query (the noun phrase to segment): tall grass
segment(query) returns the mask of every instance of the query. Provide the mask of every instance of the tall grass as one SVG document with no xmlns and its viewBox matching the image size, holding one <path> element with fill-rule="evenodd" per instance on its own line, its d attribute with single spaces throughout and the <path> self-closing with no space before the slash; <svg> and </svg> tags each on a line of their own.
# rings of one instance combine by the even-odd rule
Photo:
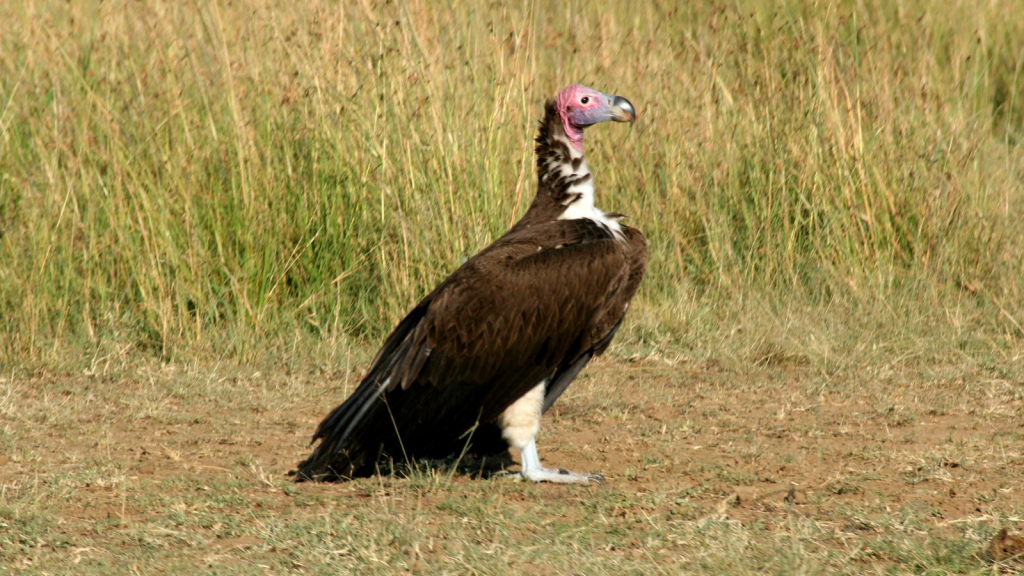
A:
<svg viewBox="0 0 1024 576">
<path fill-rule="evenodd" d="M 881 348 L 886 355 L 1019 354 L 1024 316 L 1021 220 L 1024 215 L 1024 6 L 1014 1 L 776 3 L 578 2 L 321 2 L 73 2 L 30 0 L 0 7 L 0 362 L 18 366 L 140 350 L 160 355 L 211 354 L 250 358 L 270 346 L 380 337 L 418 297 L 522 214 L 535 191 L 531 143 L 542 102 L 570 81 L 630 97 L 641 113 L 635 127 L 601 126 L 590 131 L 587 142 L 602 207 L 626 213 L 651 241 L 651 265 L 623 342 L 640 354 L 680 350 L 713 355 L 717 346 L 763 361 L 784 356 L 819 359 Z"/>
</svg>

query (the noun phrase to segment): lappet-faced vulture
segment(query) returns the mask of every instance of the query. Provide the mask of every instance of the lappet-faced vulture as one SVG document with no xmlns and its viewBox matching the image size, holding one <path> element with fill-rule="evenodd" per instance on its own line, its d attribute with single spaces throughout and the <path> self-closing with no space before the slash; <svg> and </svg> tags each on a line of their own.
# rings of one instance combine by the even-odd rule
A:
<svg viewBox="0 0 1024 576">
<path fill-rule="evenodd" d="M 536 140 L 537 194 L 526 214 L 505 234 L 463 264 L 416 305 L 386 339 L 356 391 L 321 422 L 312 441 L 322 440 L 297 470 L 298 479 L 336 479 L 373 474 L 381 457 L 397 460 L 444 456 L 490 431 L 521 452 L 521 476 L 534 481 L 587 484 L 601 479 L 600 475 L 542 468 L 535 442 L 542 415 L 593 357 L 605 351 L 618 329 L 644 273 L 648 247 L 642 233 L 621 223 L 622 214 L 606 213 L 596 208 L 594 182 L 583 153 L 583 129 L 606 120 L 633 122 L 636 113 L 628 100 L 572 84 L 547 103 Z"/>
</svg>

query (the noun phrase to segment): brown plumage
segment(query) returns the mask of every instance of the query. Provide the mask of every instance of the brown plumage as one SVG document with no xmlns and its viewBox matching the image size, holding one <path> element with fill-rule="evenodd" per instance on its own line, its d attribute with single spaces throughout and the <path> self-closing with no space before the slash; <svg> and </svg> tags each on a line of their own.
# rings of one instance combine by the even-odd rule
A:
<svg viewBox="0 0 1024 576">
<path fill-rule="evenodd" d="M 566 134 L 566 119 L 579 112 L 548 101 L 537 139 L 538 193 L 528 211 L 506 234 L 471 258 L 418 303 L 387 338 L 357 390 L 322 421 L 313 437 L 322 441 L 298 469 L 298 479 L 334 479 L 372 474 L 381 455 L 397 460 L 445 456 L 474 439 L 463 436 L 477 424 L 495 423 L 507 408 L 542 382 L 546 383 L 543 410 L 547 409 L 590 359 L 607 349 L 642 278 L 647 256 L 647 244 L 639 230 L 618 224 L 619 215 L 602 219 L 603 213 L 594 209 L 594 217 L 564 219 L 576 201 L 594 201 L 582 152 L 582 124 L 568 128 L 580 130 L 578 148 Z M 633 118 L 632 106 L 617 98 L 609 119 Z M 604 105 L 612 107 L 612 97 L 572 85 L 560 95 L 574 89 L 577 103 L 593 93 L 609 99 Z"/>
</svg>

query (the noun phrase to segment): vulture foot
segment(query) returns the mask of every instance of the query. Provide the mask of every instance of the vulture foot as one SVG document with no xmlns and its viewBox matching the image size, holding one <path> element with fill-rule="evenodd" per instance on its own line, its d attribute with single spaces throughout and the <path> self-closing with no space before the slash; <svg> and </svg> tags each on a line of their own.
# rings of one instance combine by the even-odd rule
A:
<svg viewBox="0 0 1024 576">
<path fill-rule="evenodd" d="M 537 483 L 546 482 L 565 484 L 572 484 L 585 485 L 596 484 L 600 485 L 604 483 L 605 479 L 603 475 L 595 473 L 589 473 L 569 471 L 565 469 L 538 468 L 527 471 L 503 471 L 495 475 L 519 479 L 529 480 Z"/>
<path fill-rule="evenodd" d="M 532 470 L 520 472 L 519 475 L 534 482 L 547 482 L 569 484 L 589 485 L 593 483 L 600 485 L 605 479 L 602 475 L 593 473 L 576 472 L 560 469 L 537 468 Z"/>
<path fill-rule="evenodd" d="M 602 475 L 593 473 L 575 472 L 564 469 L 554 469 L 542 467 L 537 451 L 535 442 L 532 438 L 521 450 L 521 459 L 522 467 L 521 471 L 507 473 L 507 476 L 518 477 L 536 482 L 548 482 L 564 484 L 576 484 L 580 485 L 603 484 L 605 479 Z"/>
</svg>

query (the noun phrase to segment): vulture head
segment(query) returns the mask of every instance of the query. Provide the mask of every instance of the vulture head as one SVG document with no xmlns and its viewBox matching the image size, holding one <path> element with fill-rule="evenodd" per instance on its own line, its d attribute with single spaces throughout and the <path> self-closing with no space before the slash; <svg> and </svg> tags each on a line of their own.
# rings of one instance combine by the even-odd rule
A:
<svg viewBox="0 0 1024 576">
<path fill-rule="evenodd" d="M 631 103 L 622 97 L 605 94 L 588 87 L 577 84 L 573 84 L 563 89 L 556 98 L 555 103 L 557 112 L 561 118 L 566 135 L 577 150 L 582 151 L 583 128 L 597 123 L 611 120 L 619 122 L 627 121 L 633 122 L 637 116 Z"/>
</svg>

